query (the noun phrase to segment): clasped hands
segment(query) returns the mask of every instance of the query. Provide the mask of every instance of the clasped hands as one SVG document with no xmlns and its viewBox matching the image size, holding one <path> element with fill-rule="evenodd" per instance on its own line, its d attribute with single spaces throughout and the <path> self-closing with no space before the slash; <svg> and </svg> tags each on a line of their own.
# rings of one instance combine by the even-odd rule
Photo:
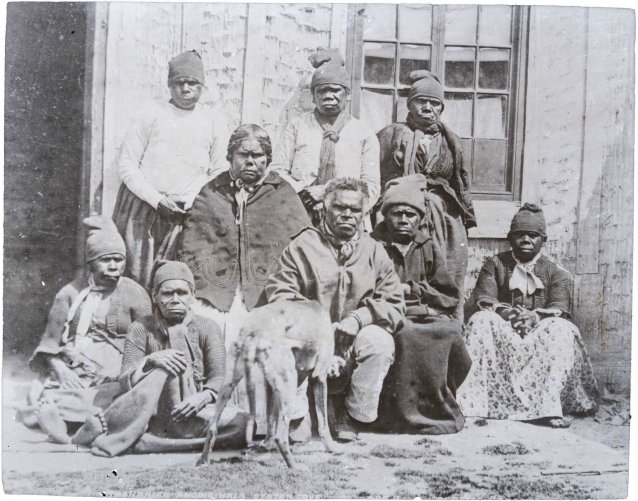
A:
<svg viewBox="0 0 638 501">
<path fill-rule="evenodd" d="M 497 312 L 504 320 L 509 321 L 515 331 L 522 337 L 529 333 L 538 323 L 540 319 L 537 313 L 519 305 L 515 307 L 504 306 L 497 308 Z"/>
<path fill-rule="evenodd" d="M 184 203 L 182 199 L 173 195 L 165 195 L 158 203 L 157 210 L 162 217 L 171 218 L 185 215 L 186 211 L 183 209 Z"/>
<path fill-rule="evenodd" d="M 146 367 L 160 368 L 166 370 L 170 375 L 177 376 L 184 373 L 189 365 L 185 354 L 181 351 L 172 349 L 168 349 L 149 354 L 146 358 Z M 185 398 L 172 409 L 171 416 L 176 422 L 182 421 L 195 415 L 200 411 L 208 404 L 212 402 L 212 394 L 208 391 L 202 391 Z"/>
</svg>

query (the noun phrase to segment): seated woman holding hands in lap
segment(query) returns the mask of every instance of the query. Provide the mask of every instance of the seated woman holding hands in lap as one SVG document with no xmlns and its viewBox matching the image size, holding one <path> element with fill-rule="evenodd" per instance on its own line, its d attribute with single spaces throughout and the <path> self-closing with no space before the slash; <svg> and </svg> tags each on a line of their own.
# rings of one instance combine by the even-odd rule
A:
<svg viewBox="0 0 638 501">
<path fill-rule="evenodd" d="M 563 418 L 564 414 L 587 415 L 597 410 L 598 391 L 587 352 L 578 329 L 571 321 L 571 295 L 573 279 L 568 272 L 540 253 L 542 245 L 546 240 L 546 224 L 542 210 L 534 204 L 525 204 L 513 218 L 508 237 L 512 250 L 487 259 L 481 271 L 470 302 L 470 312 L 475 311 L 466 327 L 465 334 L 466 342 L 473 361 L 472 369 L 457 396 L 465 416 L 480 416 L 490 418 L 529 421 L 554 427 L 567 427 L 571 423 Z"/>
</svg>

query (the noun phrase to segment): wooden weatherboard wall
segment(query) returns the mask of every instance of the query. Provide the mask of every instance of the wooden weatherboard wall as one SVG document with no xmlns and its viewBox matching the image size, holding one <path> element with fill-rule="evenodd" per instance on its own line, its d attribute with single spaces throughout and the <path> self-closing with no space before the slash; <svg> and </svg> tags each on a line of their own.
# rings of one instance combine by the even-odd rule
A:
<svg viewBox="0 0 638 501">
<path fill-rule="evenodd" d="M 631 10 L 539 6 L 529 8 L 527 77 L 523 108 L 518 110 L 524 123 L 521 200 L 542 204 L 547 218 L 549 239 L 544 250 L 575 276 L 575 318 L 593 358 L 600 381 L 617 390 L 629 385 L 631 316 L 633 133 L 633 60 L 634 18 Z M 212 107 L 228 132 L 241 123 L 252 122 L 264 125 L 275 142 L 283 126 L 294 115 L 313 108 L 308 86 L 312 70 L 306 58 L 319 46 L 338 48 L 346 59 L 351 58 L 353 40 L 349 39 L 348 23 L 353 19 L 353 6 L 338 4 L 219 4 L 111 3 L 97 4 L 92 29 L 95 34 L 90 64 L 93 72 L 89 151 L 87 155 L 89 210 L 111 214 L 119 182 L 113 163 L 127 126 L 142 100 L 169 96 L 166 84 L 167 63 L 170 57 L 183 50 L 194 48 L 202 53 L 208 81 L 202 104 Z M 484 257 L 507 248 L 504 238 L 508 224 L 519 203 L 480 200 L 476 203 L 479 229 L 470 233 L 470 262 L 466 286 L 472 288 Z"/>
</svg>

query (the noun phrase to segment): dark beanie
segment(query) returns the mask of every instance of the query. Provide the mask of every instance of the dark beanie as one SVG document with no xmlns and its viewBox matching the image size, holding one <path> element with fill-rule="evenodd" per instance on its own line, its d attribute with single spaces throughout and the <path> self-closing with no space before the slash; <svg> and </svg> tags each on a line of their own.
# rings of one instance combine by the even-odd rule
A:
<svg viewBox="0 0 638 501">
<path fill-rule="evenodd" d="M 172 58 L 169 63 L 169 68 L 168 79 L 169 83 L 178 78 L 184 77 L 191 78 L 198 81 L 201 85 L 205 83 L 205 76 L 204 69 L 201 57 L 197 51 L 191 50 L 182 53 Z"/>
<path fill-rule="evenodd" d="M 542 209 L 535 204 L 525 203 L 514 216 L 512 220 L 508 236 L 514 232 L 529 231 L 536 232 L 546 238 L 546 221 Z"/>
<path fill-rule="evenodd" d="M 434 98 L 439 100 L 444 105 L 444 92 L 438 76 L 426 70 L 416 70 L 410 73 L 410 78 L 412 85 L 409 91 L 407 101 L 408 105 L 414 99 L 418 97 Z"/>
<path fill-rule="evenodd" d="M 339 85 L 349 90 L 350 88 L 350 77 L 346 69 L 343 61 L 337 49 L 324 49 L 320 47 L 308 58 L 314 68 L 317 68 L 314 73 L 311 82 L 311 92 L 317 85 L 328 84 L 334 84 Z"/>
<path fill-rule="evenodd" d="M 83 224 L 87 227 L 88 233 L 86 244 L 86 257 L 88 263 L 102 256 L 110 254 L 119 254 L 126 257 L 126 248 L 124 242 L 111 218 L 101 215 L 87 217 L 83 220 Z"/>
<path fill-rule="evenodd" d="M 174 261 L 159 260 L 154 263 L 151 281 L 154 290 L 165 281 L 172 280 L 183 280 L 189 283 L 194 288 L 195 281 L 193 274 L 189 268 L 185 263 Z"/>
<path fill-rule="evenodd" d="M 414 179 L 410 179 L 403 177 L 391 181 L 386 184 L 385 192 L 382 198 L 381 212 L 384 216 L 392 206 L 399 205 L 408 205 L 419 211 L 422 217 L 427 213 L 426 196 Z"/>
<path fill-rule="evenodd" d="M 267 131 L 258 125 L 252 124 L 243 124 L 234 130 L 229 139 L 227 150 L 227 160 L 230 161 L 233 153 L 240 145 L 242 141 L 252 139 L 259 142 L 267 156 L 268 164 L 270 164 L 272 160 L 272 146 L 270 137 Z"/>
</svg>

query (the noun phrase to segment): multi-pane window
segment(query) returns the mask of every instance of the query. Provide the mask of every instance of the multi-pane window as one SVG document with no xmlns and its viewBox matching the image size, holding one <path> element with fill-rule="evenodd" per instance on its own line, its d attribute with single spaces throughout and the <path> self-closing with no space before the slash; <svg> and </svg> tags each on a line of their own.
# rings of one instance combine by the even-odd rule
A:
<svg viewBox="0 0 638 501">
<path fill-rule="evenodd" d="M 445 108 L 441 119 L 461 137 L 471 170 L 472 191 L 480 198 L 513 199 L 519 197 L 522 114 L 521 86 L 523 73 L 522 46 L 526 16 L 525 7 L 461 5 L 436 6 L 419 4 L 365 4 L 357 7 L 352 60 L 354 78 L 352 111 L 376 130 L 396 121 L 404 121 L 407 114 L 407 95 L 410 84 L 409 75 L 415 69 L 429 69 L 440 77 L 445 93 Z"/>
</svg>

